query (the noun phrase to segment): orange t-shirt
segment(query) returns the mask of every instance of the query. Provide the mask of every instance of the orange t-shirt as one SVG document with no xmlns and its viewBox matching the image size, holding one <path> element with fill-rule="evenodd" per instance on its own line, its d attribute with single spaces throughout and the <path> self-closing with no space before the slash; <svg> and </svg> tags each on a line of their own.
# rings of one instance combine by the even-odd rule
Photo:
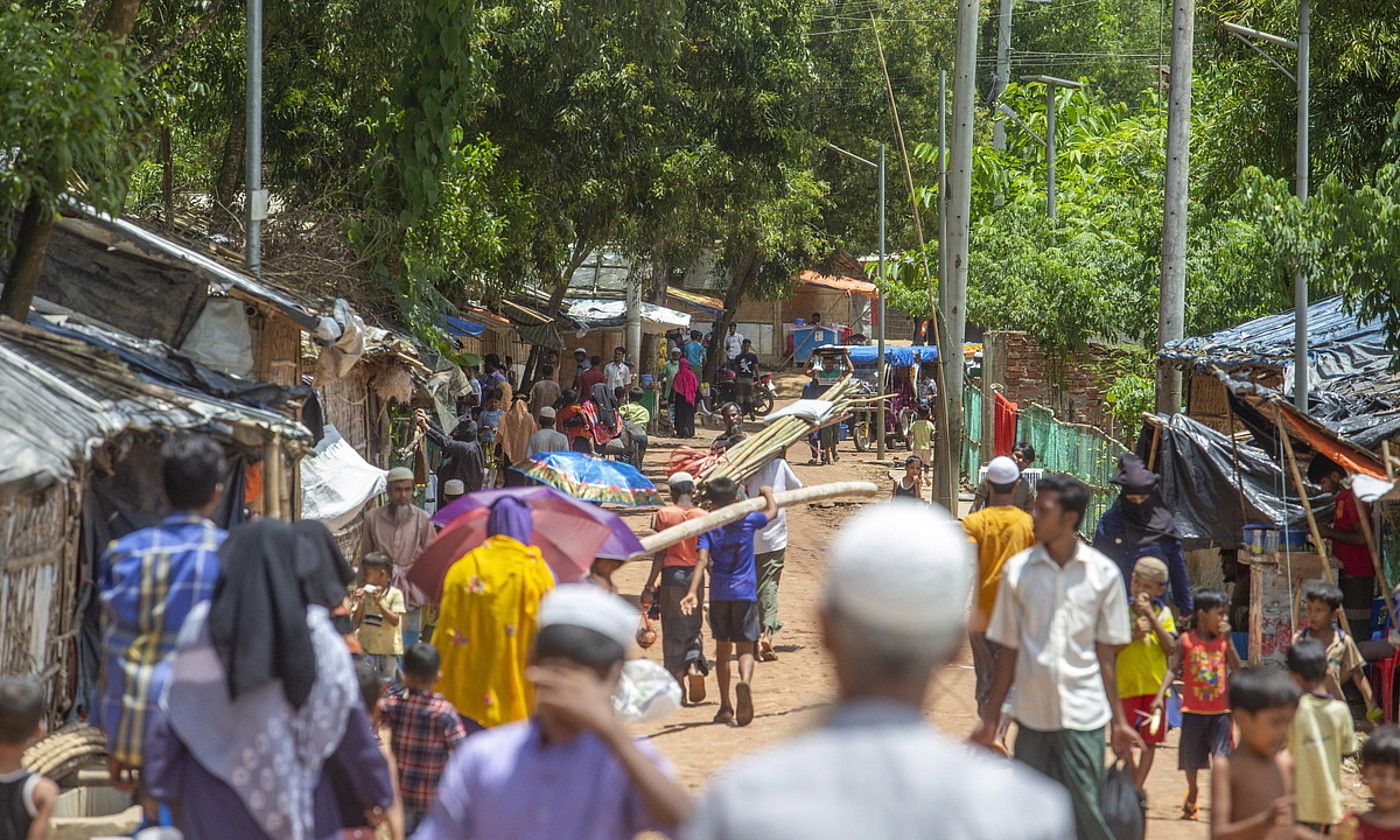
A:
<svg viewBox="0 0 1400 840">
<path fill-rule="evenodd" d="M 704 516 L 707 512 L 700 508 L 684 508 L 674 505 L 667 505 L 657 510 L 654 515 L 651 528 L 658 532 Z M 699 534 L 666 548 L 663 567 L 694 567 L 698 561 L 697 545 Z"/>
</svg>

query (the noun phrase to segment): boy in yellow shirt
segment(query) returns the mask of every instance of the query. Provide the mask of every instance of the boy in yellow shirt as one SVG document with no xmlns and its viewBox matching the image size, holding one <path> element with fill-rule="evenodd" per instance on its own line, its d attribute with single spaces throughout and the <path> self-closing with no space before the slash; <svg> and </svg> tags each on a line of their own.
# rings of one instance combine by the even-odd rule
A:
<svg viewBox="0 0 1400 840">
<path fill-rule="evenodd" d="M 1168 569 L 1164 561 L 1148 554 L 1136 560 L 1131 580 L 1130 606 L 1134 620 L 1131 643 L 1120 649 L 1116 661 L 1118 696 L 1129 724 L 1136 728 L 1145 746 L 1134 773 L 1137 786 L 1143 788 L 1153 763 L 1155 747 L 1164 741 L 1167 729 L 1162 710 L 1154 701 L 1167 671 L 1168 662 L 1176 646 L 1176 628 L 1173 614 L 1163 599 L 1168 584 Z"/>
<path fill-rule="evenodd" d="M 963 526 L 971 541 L 977 546 L 978 562 L 976 601 L 969 627 L 969 640 L 973 655 L 979 716 L 983 715 L 995 672 L 999 647 L 985 637 L 1006 562 L 1035 544 L 1033 520 L 1030 515 L 1011 502 L 1020 482 L 1020 469 L 1010 457 L 1001 456 L 992 460 L 987 467 L 987 482 L 990 493 L 987 506 L 963 519 Z"/>
</svg>

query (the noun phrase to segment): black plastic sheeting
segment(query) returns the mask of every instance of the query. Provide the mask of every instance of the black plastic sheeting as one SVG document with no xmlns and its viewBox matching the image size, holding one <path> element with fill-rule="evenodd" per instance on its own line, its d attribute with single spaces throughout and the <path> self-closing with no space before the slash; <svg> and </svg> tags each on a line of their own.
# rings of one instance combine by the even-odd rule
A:
<svg viewBox="0 0 1400 840">
<path fill-rule="evenodd" d="M 1235 464 L 1236 452 L 1228 437 L 1182 414 L 1157 416 L 1164 422 L 1154 470 L 1160 474 L 1162 495 L 1175 514 L 1184 547 L 1189 550 L 1218 546 L 1233 547 L 1241 544 L 1243 527 L 1248 524 L 1301 526 L 1306 519 L 1290 476 L 1265 450 L 1241 442 L 1237 448 L 1240 478 L 1237 484 Z M 1309 498 L 1315 514 L 1325 519 L 1333 500 L 1309 484 Z M 1153 435 L 1151 427 L 1144 427 L 1136 452 L 1147 461 Z"/>
<path fill-rule="evenodd" d="M 1310 367 L 1309 414 L 1342 436 L 1368 450 L 1400 433 L 1400 373 L 1393 369 L 1395 354 L 1386 347 L 1387 330 L 1379 319 L 1364 321 L 1347 312 L 1341 297 L 1332 297 L 1314 303 L 1308 307 L 1308 354 Z M 1292 310 L 1260 318 L 1204 337 L 1194 337 L 1168 342 L 1159 355 L 1162 359 L 1191 365 L 1200 372 L 1214 365 L 1226 370 L 1251 367 L 1270 367 L 1283 371 L 1283 394 L 1292 395 L 1295 318 Z"/>
<path fill-rule="evenodd" d="M 159 456 L 160 441 L 153 437 L 142 437 L 115 464 L 111 474 L 94 473 L 87 485 L 83 504 L 80 561 L 81 578 L 75 610 L 80 626 L 77 645 L 78 660 L 74 704 L 69 719 L 78 719 L 95 708 L 100 689 L 102 612 L 96 584 L 101 574 L 99 563 L 108 543 L 133 531 L 160 523 L 165 511 L 160 493 Z M 225 489 L 212 518 L 220 527 L 229 528 L 243 521 L 244 478 L 247 464 L 240 453 L 228 449 L 229 469 L 223 481 Z"/>
<path fill-rule="evenodd" d="M 58 326 L 36 313 L 29 318 L 29 325 L 112 352 L 147 381 L 172 388 L 189 390 L 259 409 L 278 411 L 291 402 L 303 400 L 302 421 L 318 443 L 324 436 L 324 423 L 317 393 L 310 385 L 284 387 L 271 383 L 234 377 L 200 364 L 181 352 L 163 345 L 145 346 L 138 340 L 87 326 Z"/>
</svg>

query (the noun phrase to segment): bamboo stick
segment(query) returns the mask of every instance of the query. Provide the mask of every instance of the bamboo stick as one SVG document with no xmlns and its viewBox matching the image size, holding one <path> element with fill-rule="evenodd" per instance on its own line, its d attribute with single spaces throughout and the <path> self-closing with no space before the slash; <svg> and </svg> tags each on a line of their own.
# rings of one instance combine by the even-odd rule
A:
<svg viewBox="0 0 1400 840">
<path fill-rule="evenodd" d="M 705 532 L 739 520 L 750 513 L 762 511 L 766 505 L 766 501 L 760 497 L 729 505 L 700 517 L 666 529 L 641 540 L 644 552 L 650 554 Z M 878 494 L 879 490 L 874 483 L 863 481 L 847 481 L 816 485 L 774 494 L 774 500 L 780 508 L 844 496 L 870 497 Z"/>
<path fill-rule="evenodd" d="M 1382 582 L 1382 595 L 1384 602 L 1392 617 L 1392 626 L 1394 626 L 1395 610 L 1395 604 L 1392 597 L 1392 590 L 1383 566 L 1369 515 L 1360 499 L 1355 499 L 1358 510 L 1358 516 L 1365 541 L 1377 578 Z"/>
<path fill-rule="evenodd" d="M 1330 564 L 1326 544 L 1322 539 L 1298 465 L 1290 437 L 1284 426 L 1281 413 L 1276 410 L 1279 432 L 1284 448 L 1291 475 L 1300 495 L 1300 502 L 1303 508 L 1312 538 L 1322 559 L 1321 565 L 1327 582 L 1335 587 L 1336 583 Z M 1343 629 L 1350 635 L 1352 630 L 1344 608 L 1340 613 Z M 1290 605 L 1290 611 L 1296 611 L 1296 605 Z"/>
</svg>

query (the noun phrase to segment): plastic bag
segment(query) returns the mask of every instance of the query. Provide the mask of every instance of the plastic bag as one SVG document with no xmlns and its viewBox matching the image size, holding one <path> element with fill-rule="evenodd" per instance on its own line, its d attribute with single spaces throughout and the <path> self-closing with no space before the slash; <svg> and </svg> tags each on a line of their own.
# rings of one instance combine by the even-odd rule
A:
<svg viewBox="0 0 1400 840">
<path fill-rule="evenodd" d="M 681 689 L 675 678 L 659 663 L 646 659 L 634 659 L 624 663 L 619 683 L 613 697 L 614 710 L 621 718 L 630 723 L 643 723 L 658 720 L 675 712 L 681 705 Z"/>
<path fill-rule="evenodd" d="M 636 633 L 635 639 L 639 647 L 644 650 L 648 649 L 654 645 L 657 639 L 657 634 L 650 616 L 650 612 L 646 607 L 641 612 L 641 623 Z"/>
<path fill-rule="evenodd" d="M 1101 804 L 1105 822 L 1116 840 L 1143 840 L 1145 833 L 1145 823 L 1146 795 L 1136 785 L 1131 768 L 1124 762 L 1118 761 L 1108 771 L 1101 798 Z"/>
</svg>

